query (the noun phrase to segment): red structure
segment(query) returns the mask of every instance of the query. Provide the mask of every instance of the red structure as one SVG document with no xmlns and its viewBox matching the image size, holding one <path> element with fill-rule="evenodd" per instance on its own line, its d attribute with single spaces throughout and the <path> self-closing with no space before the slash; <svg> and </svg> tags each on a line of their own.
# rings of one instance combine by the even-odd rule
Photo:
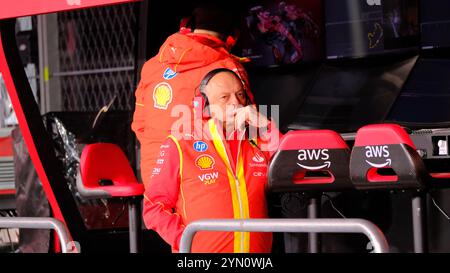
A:
<svg viewBox="0 0 450 273">
<path fill-rule="evenodd" d="M 64 184 L 63 174 L 53 150 L 47 148 L 53 145 L 45 135 L 45 131 L 38 106 L 35 101 L 20 60 L 15 38 L 15 19 L 19 17 L 57 12 L 130 2 L 137 2 L 137 0 L 49 0 L 42 1 L 28 0 L 18 0 L 20 1 L 4 2 L 0 11 L 0 71 L 4 79 L 6 87 L 10 97 L 26 144 L 31 158 L 43 187 L 55 218 L 65 223 L 74 241 L 82 241 L 86 236 L 86 229 L 83 223 L 81 216 L 73 213 L 77 208 L 69 190 Z"/>
</svg>

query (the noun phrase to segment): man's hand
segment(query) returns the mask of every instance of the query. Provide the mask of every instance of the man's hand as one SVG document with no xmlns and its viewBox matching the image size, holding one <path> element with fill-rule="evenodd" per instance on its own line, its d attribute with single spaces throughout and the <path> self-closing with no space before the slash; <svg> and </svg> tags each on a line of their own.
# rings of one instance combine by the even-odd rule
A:
<svg viewBox="0 0 450 273">
<path fill-rule="evenodd" d="M 269 120 L 265 116 L 258 112 L 256 106 L 254 105 L 247 105 L 249 106 L 239 108 L 235 110 L 234 109 L 235 117 L 235 128 L 238 129 L 243 130 L 247 124 L 256 128 L 267 128 L 269 123 Z"/>
</svg>

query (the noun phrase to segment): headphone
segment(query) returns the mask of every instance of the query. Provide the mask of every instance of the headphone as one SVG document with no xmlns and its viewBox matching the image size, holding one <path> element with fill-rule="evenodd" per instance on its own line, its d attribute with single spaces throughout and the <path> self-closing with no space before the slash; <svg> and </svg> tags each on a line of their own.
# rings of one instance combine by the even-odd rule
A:
<svg viewBox="0 0 450 273">
<path fill-rule="evenodd" d="M 207 73 L 205 77 L 202 80 L 199 86 L 195 91 L 199 90 L 199 94 L 195 94 L 193 100 L 193 106 L 194 114 L 195 118 L 200 119 L 211 119 L 211 113 L 209 105 L 209 101 L 207 96 L 204 91 L 207 85 L 212 78 L 217 74 L 223 72 L 228 72 L 234 75 L 242 82 L 241 78 L 233 71 L 227 68 L 217 68 Z M 244 83 L 241 83 L 244 89 L 245 99 L 245 104 L 248 104 L 250 102 L 250 98 L 248 96 L 246 88 Z"/>
</svg>

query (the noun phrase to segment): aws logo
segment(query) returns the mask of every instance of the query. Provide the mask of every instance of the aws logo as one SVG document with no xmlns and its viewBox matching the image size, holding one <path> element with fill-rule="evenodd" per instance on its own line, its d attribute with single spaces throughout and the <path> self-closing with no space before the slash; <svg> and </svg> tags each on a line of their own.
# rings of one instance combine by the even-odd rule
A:
<svg viewBox="0 0 450 273">
<path fill-rule="evenodd" d="M 198 177 L 204 184 L 205 185 L 210 185 L 215 183 L 219 176 L 219 173 L 217 172 L 213 172 L 211 173 L 207 173 L 200 175 L 198 175 Z"/>
<path fill-rule="evenodd" d="M 310 170 L 318 170 L 326 168 L 330 168 L 331 164 L 329 160 L 329 150 L 327 149 L 319 149 L 317 150 L 299 150 L 298 160 L 301 161 L 314 161 L 312 160 L 319 161 L 324 161 L 322 165 L 316 166 L 310 166 L 299 163 L 297 163 L 297 165 L 305 169 Z"/>
<path fill-rule="evenodd" d="M 367 4 L 370 6 L 381 6 L 381 0 L 366 0 Z"/>
<path fill-rule="evenodd" d="M 386 146 L 366 146 L 365 148 L 366 152 L 365 153 L 366 159 L 366 163 L 375 168 L 383 168 L 392 165 L 392 161 L 389 157 L 390 155 L 388 146 L 384 145 Z M 380 164 L 374 163 L 368 160 L 367 159 L 371 159 L 374 158 L 380 158 L 385 159 L 385 162 Z"/>
</svg>

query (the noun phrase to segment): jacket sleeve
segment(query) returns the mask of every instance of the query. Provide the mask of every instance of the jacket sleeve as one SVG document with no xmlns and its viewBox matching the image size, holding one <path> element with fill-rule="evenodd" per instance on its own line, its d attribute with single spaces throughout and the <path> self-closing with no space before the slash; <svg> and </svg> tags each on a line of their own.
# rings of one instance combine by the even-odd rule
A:
<svg viewBox="0 0 450 273">
<path fill-rule="evenodd" d="M 278 129 L 275 122 L 271 120 L 268 125 L 266 129 L 267 130 L 263 130 L 258 141 L 260 144 L 261 149 L 269 155 L 270 159 L 277 150 L 278 150 L 279 144 L 283 135 Z"/>
<path fill-rule="evenodd" d="M 132 130 L 135 132 L 136 136 L 139 141 L 142 141 L 142 135 L 144 134 L 145 120 L 145 113 L 144 109 L 145 103 L 144 96 L 145 90 L 144 85 L 142 80 L 141 80 L 136 90 L 135 95 L 135 110 L 133 116 L 133 120 L 131 126 Z"/>
<path fill-rule="evenodd" d="M 181 217 L 175 210 L 179 192 L 180 179 L 179 172 L 180 164 L 179 153 L 176 145 L 171 139 L 167 139 L 161 146 L 160 153 L 152 173 L 152 177 L 144 195 L 144 200 L 143 217 L 145 225 L 149 229 L 155 230 L 167 243 L 171 245 L 174 251 L 178 251 L 182 233 L 185 227 Z"/>
</svg>

